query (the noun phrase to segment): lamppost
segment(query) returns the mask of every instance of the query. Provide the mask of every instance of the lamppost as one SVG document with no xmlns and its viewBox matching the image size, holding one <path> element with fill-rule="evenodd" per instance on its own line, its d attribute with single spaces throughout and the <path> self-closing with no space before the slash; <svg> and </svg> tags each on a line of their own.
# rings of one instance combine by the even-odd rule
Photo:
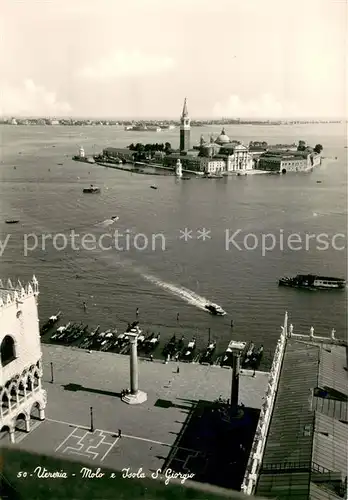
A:
<svg viewBox="0 0 348 500">
<path fill-rule="evenodd" d="M 93 407 L 90 407 L 90 432 L 94 432 L 94 428 L 93 415 Z"/>
<path fill-rule="evenodd" d="M 130 394 L 127 394 L 122 397 L 122 401 L 128 404 L 141 404 L 147 400 L 147 394 L 144 392 L 139 390 L 138 385 L 138 370 L 137 347 L 137 340 L 139 333 L 137 332 L 127 332 L 131 347 L 130 354 Z"/>
</svg>

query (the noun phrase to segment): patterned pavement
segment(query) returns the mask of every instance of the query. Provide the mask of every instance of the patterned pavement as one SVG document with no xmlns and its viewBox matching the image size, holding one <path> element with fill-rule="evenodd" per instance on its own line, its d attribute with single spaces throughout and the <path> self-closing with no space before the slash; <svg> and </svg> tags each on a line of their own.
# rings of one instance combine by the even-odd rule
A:
<svg viewBox="0 0 348 500">
<path fill-rule="evenodd" d="M 43 383 L 47 392 L 46 421 L 17 444 L 19 448 L 90 463 L 92 467 L 102 466 L 118 470 L 126 468 L 154 471 L 162 467 L 177 438 L 192 408 L 198 400 L 216 400 L 219 396 L 230 398 L 231 371 L 223 368 L 188 364 L 180 364 L 180 374 L 176 373 L 176 363 L 139 362 L 139 373 L 140 388 L 148 393 L 148 400 L 140 406 L 130 406 L 123 403 L 118 396 L 121 390 L 129 386 L 129 357 L 97 352 L 90 353 L 65 347 L 43 345 L 44 372 Z M 240 376 L 240 400 L 246 406 L 260 409 L 267 384 L 267 373 L 257 372 L 254 378 L 248 371 Z M 195 460 L 194 453 L 183 450 L 182 456 L 188 468 L 190 460 Z M 90 407 L 93 407 L 94 433 L 90 432 Z M 50 361 L 54 365 L 54 383 L 50 383 Z M 118 429 L 122 429 L 122 437 L 118 439 Z M 159 401 L 166 402 L 164 406 L 155 403 Z"/>
</svg>

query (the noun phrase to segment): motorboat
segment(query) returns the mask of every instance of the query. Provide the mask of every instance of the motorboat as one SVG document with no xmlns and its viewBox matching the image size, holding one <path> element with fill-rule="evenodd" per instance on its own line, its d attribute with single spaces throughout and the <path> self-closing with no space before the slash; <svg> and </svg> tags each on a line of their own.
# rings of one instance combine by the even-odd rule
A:
<svg viewBox="0 0 348 500">
<path fill-rule="evenodd" d="M 112 216 L 111 219 L 114 223 L 115 222 L 119 220 L 119 216 Z"/>
<path fill-rule="evenodd" d="M 296 288 L 311 289 L 309 290 L 318 289 L 332 290 L 335 289 L 346 289 L 346 280 L 341 278 L 329 277 L 307 274 L 309 275 L 297 275 L 294 277 L 284 277 L 279 280 L 279 286 L 286 286 Z"/>
<path fill-rule="evenodd" d="M 159 188 L 157 186 L 153 185 L 151 185 L 150 188 L 153 189 L 157 190 Z"/>
<path fill-rule="evenodd" d="M 213 315 L 223 316 L 227 314 L 226 313 L 219 305 L 213 303 L 209 303 L 205 305 L 205 309 L 207 310 Z"/>
<path fill-rule="evenodd" d="M 15 224 L 19 223 L 19 220 L 15 219 L 9 219 L 4 222 L 7 224 Z"/>
<path fill-rule="evenodd" d="M 85 188 L 83 189 L 83 193 L 89 193 L 96 194 L 101 192 L 100 188 L 92 185 L 91 184 L 89 188 Z"/>
</svg>

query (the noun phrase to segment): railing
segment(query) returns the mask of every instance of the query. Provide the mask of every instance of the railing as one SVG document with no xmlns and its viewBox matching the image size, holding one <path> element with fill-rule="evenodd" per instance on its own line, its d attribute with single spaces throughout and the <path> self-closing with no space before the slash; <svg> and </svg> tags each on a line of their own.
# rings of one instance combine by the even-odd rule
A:
<svg viewBox="0 0 348 500">
<path fill-rule="evenodd" d="M 241 489 L 246 495 L 252 495 L 255 489 L 263 456 L 269 427 L 273 411 L 279 380 L 286 344 L 287 332 L 287 327 L 288 317 L 286 312 L 284 321 L 284 325 L 282 328 L 282 332 L 278 341 L 269 377 L 268 385 L 266 394 L 266 398 L 262 406 L 258 424 L 247 467 Z"/>
<path fill-rule="evenodd" d="M 308 471 L 312 469 L 312 465 L 310 461 L 297 461 L 293 462 L 283 462 L 279 463 L 263 464 L 260 470 L 260 474 L 268 474 L 285 473 L 291 471 L 291 472 Z"/>
</svg>

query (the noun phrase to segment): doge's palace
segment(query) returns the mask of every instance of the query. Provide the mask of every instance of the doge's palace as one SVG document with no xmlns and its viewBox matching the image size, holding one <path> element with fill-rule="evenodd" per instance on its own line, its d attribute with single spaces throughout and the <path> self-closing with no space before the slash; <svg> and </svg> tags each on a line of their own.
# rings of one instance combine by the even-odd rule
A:
<svg viewBox="0 0 348 500">
<path fill-rule="evenodd" d="M 0 280 L 0 392 L 1 396 L 0 419 L 1 439 L 10 440 L 13 444 L 21 434 L 28 432 L 41 421 L 45 419 L 46 392 L 42 387 L 42 354 L 40 340 L 38 312 L 38 282 L 35 277 L 28 284 L 23 285 L 18 281 L 15 285 L 9 280 L 5 282 Z"/>
</svg>

